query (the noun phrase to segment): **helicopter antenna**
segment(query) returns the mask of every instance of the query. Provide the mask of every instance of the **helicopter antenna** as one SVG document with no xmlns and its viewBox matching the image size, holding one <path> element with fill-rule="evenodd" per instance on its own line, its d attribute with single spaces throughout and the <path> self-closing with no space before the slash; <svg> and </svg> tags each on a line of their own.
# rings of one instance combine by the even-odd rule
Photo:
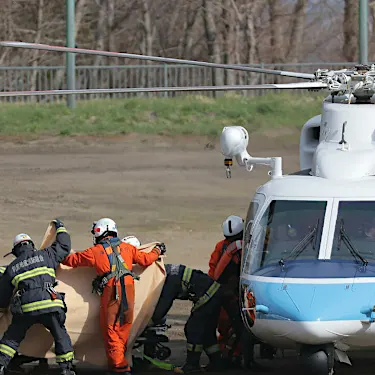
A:
<svg viewBox="0 0 375 375">
<path fill-rule="evenodd" d="M 347 123 L 347 121 L 346 120 L 343 124 L 342 129 L 342 137 L 340 143 L 339 141 L 340 146 L 341 144 L 342 146 L 341 150 L 346 151 L 349 149 L 348 143 L 347 142 L 344 137 L 345 135 L 345 131 Z"/>
</svg>

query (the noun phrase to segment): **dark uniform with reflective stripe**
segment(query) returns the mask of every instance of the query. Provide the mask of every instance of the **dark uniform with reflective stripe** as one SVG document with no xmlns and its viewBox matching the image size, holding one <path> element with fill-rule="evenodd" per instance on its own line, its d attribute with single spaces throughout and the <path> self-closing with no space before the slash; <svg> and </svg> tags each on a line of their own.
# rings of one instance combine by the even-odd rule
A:
<svg viewBox="0 0 375 375">
<path fill-rule="evenodd" d="M 187 341 L 187 361 L 186 365 L 193 367 L 199 367 L 199 361 L 203 349 L 209 357 L 211 362 L 216 362 L 220 355 L 220 349 L 217 343 L 216 330 L 222 299 L 220 285 L 209 276 L 201 271 L 190 268 L 183 265 L 172 265 L 168 264 L 165 266 L 167 276 L 162 291 L 161 295 L 152 318 L 152 323 L 159 323 L 168 312 L 172 306 L 174 299 L 189 300 L 193 302 L 191 313 L 184 330 Z"/>
<path fill-rule="evenodd" d="M 66 314 L 66 306 L 62 295 L 53 289 L 56 284 L 55 271 L 63 259 L 71 252 L 71 241 L 69 235 L 64 227 L 59 227 L 57 231 L 56 240 L 50 247 L 37 251 L 31 244 L 23 245 L 22 252 L 14 261 L 10 263 L 0 281 L 0 308 L 6 308 L 10 305 L 13 318 L 11 323 L 0 342 L 0 364 L 6 367 L 16 353 L 28 330 L 34 324 L 41 324 L 49 330 L 54 338 L 55 342 L 56 361 L 62 369 L 71 368 L 71 364 L 74 357 L 71 341 L 65 327 Z M 16 293 L 12 297 L 14 289 Z"/>
<path fill-rule="evenodd" d="M 37 361 L 39 361 L 39 365 L 47 364 L 48 367 L 48 360 L 44 358 L 28 357 L 30 356 L 21 355 L 16 352 L 12 360 L 9 365 L 8 369 L 13 369 L 13 368 L 17 371 L 19 370 L 19 366 L 23 364 L 32 362 Z M 7 266 L 0 266 L 0 278 L 2 277 L 6 270 Z"/>
</svg>

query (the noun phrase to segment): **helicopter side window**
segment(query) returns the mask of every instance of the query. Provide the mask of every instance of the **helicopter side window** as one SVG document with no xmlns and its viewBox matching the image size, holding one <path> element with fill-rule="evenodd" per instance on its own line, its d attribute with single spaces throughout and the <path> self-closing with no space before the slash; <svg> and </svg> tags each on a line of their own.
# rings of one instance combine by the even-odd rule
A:
<svg viewBox="0 0 375 375">
<path fill-rule="evenodd" d="M 250 267 L 252 271 L 273 264 L 277 264 L 281 259 L 288 260 L 299 259 L 297 260 L 318 259 L 323 225 L 327 202 L 323 201 L 273 200 L 263 215 L 258 225 L 254 228 L 252 237 L 250 260 Z M 297 250 L 302 248 L 302 252 Z"/>
<path fill-rule="evenodd" d="M 241 263 L 243 267 L 243 268 L 248 269 L 249 265 L 249 248 L 251 237 L 251 231 L 253 222 L 257 211 L 259 207 L 259 203 L 257 202 L 252 201 L 250 204 L 247 214 L 246 220 L 245 222 L 244 243 L 244 250 L 242 253 L 242 259 Z"/>
<path fill-rule="evenodd" d="M 341 201 L 339 204 L 332 250 L 331 259 L 335 259 L 355 261 L 356 257 L 361 262 L 359 255 L 368 261 L 375 261 L 375 201 Z M 353 256 L 353 252 L 358 254 Z M 347 240 L 349 240 L 349 245 Z"/>
</svg>

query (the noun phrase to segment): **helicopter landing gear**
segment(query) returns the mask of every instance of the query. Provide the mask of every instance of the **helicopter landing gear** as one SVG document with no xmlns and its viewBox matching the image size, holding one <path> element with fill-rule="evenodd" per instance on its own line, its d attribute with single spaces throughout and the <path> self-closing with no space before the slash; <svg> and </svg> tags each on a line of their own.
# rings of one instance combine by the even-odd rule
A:
<svg viewBox="0 0 375 375">
<path fill-rule="evenodd" d="M 300 362 L 304 369 L 304 372 L 308 375 L 333 375 L 334 371 L 334 348 L 333 344 L 327 344 L 325 345 L 305 345 L 301 346 L 299 354 L 300 356 Z"/>
</svg>

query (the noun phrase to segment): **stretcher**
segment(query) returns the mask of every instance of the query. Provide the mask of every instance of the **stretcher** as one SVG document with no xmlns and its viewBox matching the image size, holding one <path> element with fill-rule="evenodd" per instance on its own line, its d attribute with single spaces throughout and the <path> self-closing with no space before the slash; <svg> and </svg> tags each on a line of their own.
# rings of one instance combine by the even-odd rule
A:
<svg viewBox="0 0 375 375">
<path fill-rule="evenodd" d="M 73 269 L 61 264 L 56 273 L 56 278 L 58 282 L 57 291 L 65 294 L 65 301 L 68 308 L 65 325 L 73 344 L 77 366 L 81 363 L 99 368 L 106 368 L 107 362 L 99 324 L 100 297 L 92 292 L 92 281 L 96 276 L 94 268 L 79 268 Z M 163 287 L 166 275 L 164 265 L 163 256 L 157 261 L 145 269 L 137 264 L 133 268 L 134 273 L 141 277 L 139 281 L 135 280 L 135 300 L 134 319 L 128 342 L 126 356 L 131 367 L 133 363 L 133 349 L 139 349 L 143 346 L 144 354 L 149 358 L 164 360 L 170 356 L 170 350 L 163 344 L 169 341 L 165 333 L 169 327 L 165 324 L 159 326 L 147 327 L 150 321 Z M 19 364 L 40 360 L 38 365 L 44 367 L 47 360 L 55 358 L 54 342 L 51 334 L 42 325 L 34 325 L 27 333 L 25 339 L 20 345 L 19 352 L 22 356 L 15 358 L 12 364 L 13 369 L 17 369 Z M 50 222 L 40 248 L 46 248 L 56 239 L 55 226 Z M 10 311 L 0 315 L 0 337 L 4 334 L 12 319 Z M 150 252 L 157 242 L 139 246 L 140 251 Z"/>
</svg>

